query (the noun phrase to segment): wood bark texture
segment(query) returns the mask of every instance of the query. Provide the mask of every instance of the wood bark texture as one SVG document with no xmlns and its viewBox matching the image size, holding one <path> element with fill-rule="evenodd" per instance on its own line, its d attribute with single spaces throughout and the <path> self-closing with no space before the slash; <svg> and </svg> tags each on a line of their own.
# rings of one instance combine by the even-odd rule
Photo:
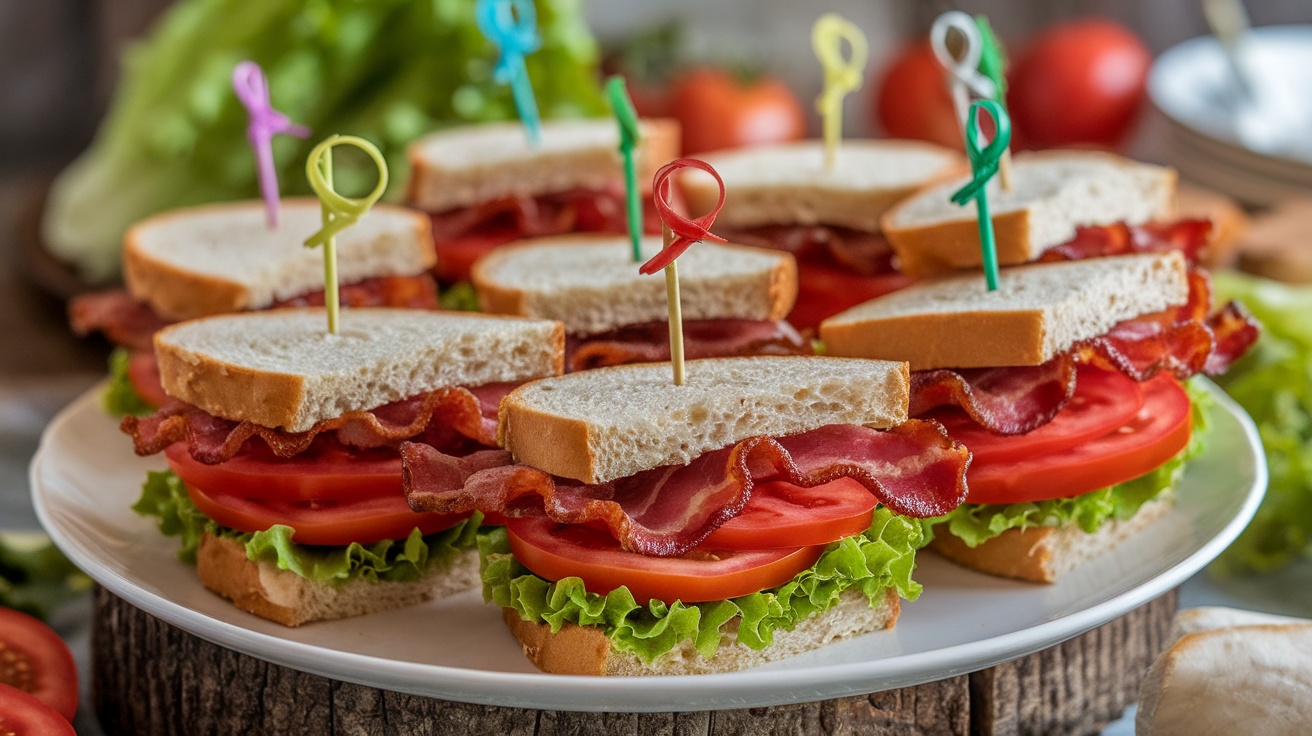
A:
<svg viewBox="0 0 1312 736">
<path fill-rule="evenodd" d="M 667 734 L 671 736 L 736 736 L 740 734 L 854 734 L 886 736 L 1095 733 L 1136 698 L 1139 679 L 1163 645 L 1177 602 L 1173 592 L 1100 628 L 1051 649 L 983 671 L 913 687 L 860 696 L 793 705 L 738 710 L 665 713 L 587 713 L 530 710 L 450 702 L 367 687 L 303 673 L 217 646 L 154 618 L 104 590 L 96 590 L 92 639 L 93 697 L 95 709 L 107 734 L 231 734 L 235 733 L 351 735 L 502 734 L 509 736 L 577 736 L 600 734 Z"/>
</svg>

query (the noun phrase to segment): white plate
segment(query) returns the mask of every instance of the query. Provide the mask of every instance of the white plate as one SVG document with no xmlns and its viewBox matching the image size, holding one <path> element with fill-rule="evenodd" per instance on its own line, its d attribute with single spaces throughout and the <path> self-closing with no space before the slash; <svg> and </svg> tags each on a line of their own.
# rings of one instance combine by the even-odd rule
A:
<svg viewBox="0 0 1312 736">
<path fill-rule="evenodd" d="M 289 629 L 244 613 L 201 588 L 192 568 L 175 559 L 176 541 L 161 537 L 150 522 L 129 511 L 146 471 L 164 467 L 160 458 L 137 459 L 114 422 L 100 411 L 95 390 L 70 405 L 47 428 L 31 468 L 34 505 L 46 529 L 72 560 L 110 591 L 155 616 L 212 642 L 296 669 L 371 686 L 458 701 L 555 710 L 680 711 L 752 707 L 848 696 L 915 684 L 977 670 L 1051 646 L 1104 623 L 1174 588 L 1221 552 L 1246 525 L 1260 501 L 1267 477 L 1256 430 L 1240 409 L 1213 387 L 1221 410 L 1214 412 L 1215 435 L 1208 454 L 1191 466 L 1182 483 L 1178 505 L 1165 520 L 1048 587 L 1005 581 L 957 568 L 926 552 L 916 577 L 926 586 L 920 601 L 906 605 L 896 629 L 852 639 L 781 662 L 738 673 L 684 677 L 602 678 L 544 675 L 531 667 L 492 609 L 475 592 L 398 611 Z"/>
</svg>

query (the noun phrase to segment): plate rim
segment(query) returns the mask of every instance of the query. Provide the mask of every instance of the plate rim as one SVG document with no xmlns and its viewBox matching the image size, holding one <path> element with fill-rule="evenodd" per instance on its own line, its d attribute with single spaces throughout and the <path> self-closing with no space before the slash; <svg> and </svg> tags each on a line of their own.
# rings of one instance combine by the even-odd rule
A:
<svg viewBox="0 0 1312 736">
<path fill-rule="evenodd" d="M 51 519 L 38 470 L 51 452 L 52 436 L 88 403 L 97 400 L 104 384 L 97 384 L 60 411 L 42 433 L 40 445 L 29 466 L 32 501 L 41 525 L 66 554 L 106 589 L 147 613 L 202 639 L 281 666 L 362 685 L 466 703 L 585 712 L 613 711 L 617 702 L 628 712 L 665 712 L 730 709 L 822 700 L 876 692 L 976 671 L 1032 653 L 1087 632 L 1171 590 L 1211 561 L 1247 526 L 1265 493 L 1268 472 L 1257 429 L 1246 412 L 1209 379 L 1204 386 L 1217 406 L 1237 422 L 1252 455 L 1254 475 L 1238 512 L 1217 534 L 1178 563 L 1138 585 L 1095 605 L 1016 631 L 895 658 L 916 661 L 915 671 L 933 670 L 935 674 L 906 678 L 906 669 L 873 677 L 869 660 L 787 670 L 787 677 L 806 682 L 806 693 L 790 692 L 788 698 L 752 698 L 740 694 L 777 684 L 781 671 L 752 669 L 728 673 L 634 677 L 597 677 L 494 671 L 390 659 L 381 656 L 332 649 L 256 631 L 218 619 L 140 587 L 113 570 L 104 567 Z M 527 697 L 544 682 L 581 686 L 605 696 L 591 701 L 563 705 L 555 700 Z M 690 703 L 686 693 L 659 698 L 665 684 L 692 684 L 711 690 L 732 680 L 737 697 Z M 410 684 L 440 676 L 459 679 L 461 690 L 437 692 Z M 897 679 L 882 687 L 878 681 Z M 967 658 L 962 653 L 982 650 Z"/>
</svg>

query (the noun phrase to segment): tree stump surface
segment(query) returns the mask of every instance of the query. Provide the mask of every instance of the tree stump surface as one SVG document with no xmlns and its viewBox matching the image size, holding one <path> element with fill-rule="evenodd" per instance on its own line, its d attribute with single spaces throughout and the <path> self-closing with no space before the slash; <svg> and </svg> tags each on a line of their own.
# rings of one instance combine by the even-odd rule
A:
<svg viewBox="0 0 1312 736">
<path fill-rule="evenodd" d="M 791 705 L 737 710 L 655 713 L 541 711 L 443 701 L 338 681 L 276 665 L 211 643 L 154 618 L 101 588 L 96 591 L 92 638 L 93 702 L 107 734 L 274 734 L 359 735 L 490 734 L 512 736 L 563 736 L 605 734 L 667 734 L 671 736 L 735 736 L 741 734 L 866 734 L 873 736 L 1096 734 L 1136 699 L 1140 678 L 1163 647 L 1178 601 L 1173 591 L 1101 627 L 1049 649 L 981 671 L 916 686 L 860 696 Z"/>
</svg>

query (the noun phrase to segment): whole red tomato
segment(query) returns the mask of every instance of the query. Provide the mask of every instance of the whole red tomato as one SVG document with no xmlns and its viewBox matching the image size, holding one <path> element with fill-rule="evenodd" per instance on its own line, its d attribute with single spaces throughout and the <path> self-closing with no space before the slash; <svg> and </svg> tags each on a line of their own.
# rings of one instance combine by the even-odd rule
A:
<svg viewBox="0 0 1312 736">
<path fill-rule="evenodd" d="M 877 86 L 877 93 L 874 99 L 874 112 L 886 135 L 895 138 L 907 138 L 924 140 L 959 149 L 962 144 L 954 108 L 946 86 L 944 72 L 934 55 L 928 39 L 904 46 L 887 68 Z"/>
<path fill-rule="evenodd" d="M 1142 41 L 1130 31 L 1114 22 L 1098 19 L 1082 19 L 1046 28 L 1016 60 L 1011 74 L 1008 101 L 1014 125 L 1030 145 L 1040 148 L 1080 143 L 1090 143 L 1111 147 L 1120 142 L 1132 124 L 1144 96 L 1146 81 L 1152 58 Z"/>
<path fill-rule="evenodd" d="M 783 82 L 770 76 L 760 76 L 744 79 L 725 70 L 703 67 L 683 72 L 673 82 L 670 97 L 671 112 L 681 123 L 683 154 L 688 155 L 724 148 L 798 140 L 806 133 L 806 117 L 801 103 Z"/>
</svg>

